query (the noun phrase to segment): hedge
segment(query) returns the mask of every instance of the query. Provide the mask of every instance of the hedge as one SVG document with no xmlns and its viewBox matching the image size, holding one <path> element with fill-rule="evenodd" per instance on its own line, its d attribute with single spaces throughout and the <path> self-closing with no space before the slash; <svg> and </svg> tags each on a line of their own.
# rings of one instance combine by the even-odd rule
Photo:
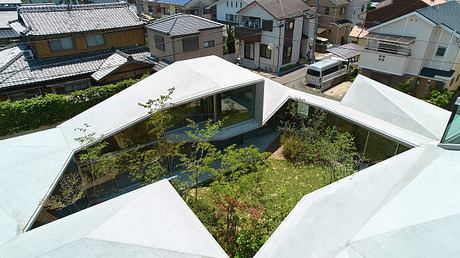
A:
<svg viewBox="0 0 460 258">
<path fill-rule="evenodd" d="M 28 99 L 13 101 L 6 101 L 0 102 L 0 135 L 6 135 L 14 133 L 38 128 L 42 126 L 51 125 L 64 121 L 78 114 L 141 80 L 142 79 L 128 79 L 112 84 L 101 86 L 94 86 L 86 89 L 73 92 L 68 95 L 52 94 L 48 94 Z"/>
</svg>

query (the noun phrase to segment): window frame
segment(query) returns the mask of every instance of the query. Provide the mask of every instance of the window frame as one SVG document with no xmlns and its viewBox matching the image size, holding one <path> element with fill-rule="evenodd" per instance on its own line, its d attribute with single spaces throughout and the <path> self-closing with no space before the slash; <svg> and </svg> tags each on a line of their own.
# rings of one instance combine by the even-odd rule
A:
<svg viewBox="0 0 460 258">
<path fill-rule="evenodd" d="M 182 51 L 185 52 L 193 52 L 199 50 L 199 37 L 197 36 L 193 36 L 195 37 L 187 37 L 182 39 Z"/>
<path fill-rule="evenodd" d="M 203 41 L 203 48 L 211 48 L 215 46 L 215 41 L 213 40 L 209 40 L 207 41 Z M 205 45 L 208 44 L 207 46 Z"/>
<path fill-rule="evenodd" d="M 54 52 L 59 52 L 73 50 L 75 49 L 75 45 L 74 40 L 72 37 L 63 37 L 65 38 L 61 38 L 48 40 L 48 45 L 51 51 Z M 70 48 L 64 48 L 62 42 L 64 40 L 68 40 L 66 39 L 70 40 L 72 47 Z M 58 42 L 59 44 L 59 49 L 54 49 L 56 48 L 52 47 L 52 42 Z"/>
<path fill-rule="evenodd" d="M 260 57 L 268 59 L 271 59 L 272 57 L 272 51 L 267 44 L 262 44 L 261 42 L 260 47 Z"/>
<path fill-rule="evenodd" d="M 87 35 L 86 38 L 85 36 L 86 40 L 87 47 L 94 47 L 101 46 L 105 45 L 105 40 L 103 32 L 98 34 Z M 97 44 L 90 45 L 88 39 L 90 38 L 94 38 L 97 37 L 101 37 L 98 39 L 102 39 L 102 43 L 98 42 Z"/>
<path fill-rule="evenodd" d="M 161 51 L 165 52 L 165 48 L 164 37 L 160 35 L 156 34 L 155 33 L 154 38 L 155 49 L 161 50 Z M 161 42 L 156 42 L 160 40 L 161 40 Z"/>
<path fill-rule="evenodd" d="M 444 57 L 447 51 L 447 47 L 442 46 L 438 46 L 435 54 L 435 57 Z M 442 55 L 439 54 L 440 50 L 442 50 Z"/>
<path fill-rule="evenodd" d="M 255 44 L 252 42 L 246 42 L 245 40 L 244 45 L 244 57 L 245 59 L 254 60 Z M 251 56 L 252 53 L 252 58 Z M 252 52 L 251 50 L 252 48 Z"/>
</svg>

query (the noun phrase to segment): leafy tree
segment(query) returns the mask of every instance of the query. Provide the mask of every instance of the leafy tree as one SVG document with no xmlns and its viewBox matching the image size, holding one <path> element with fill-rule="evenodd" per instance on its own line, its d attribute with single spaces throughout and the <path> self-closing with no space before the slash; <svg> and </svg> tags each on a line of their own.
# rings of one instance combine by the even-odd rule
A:
<svg viewBox="0 0 460 258">
<path fill-rule="evenodd" d="M 437 106 L 443 108 L 445 108 L 451 103 L 454 93 L 445 88 L 441 90 L 431 90 L 427 99 L 425 100 L 429 103 Z"/>
<path fill-rule="evenodd" d="M 412 77 L 400 83 L 399 88 L 400 91 L 405 93 L 411 95 L 412 91 L 412 83 L 414 79 L 414 77 Z"/>
<path fill-rule="evenodd" d="M 235 47 L 234 30 L 233 26 L 229 26 L 227 31 L 227 35 L 228 34 L 225 42 L 225 46 L 226 52 L 225 54 L 231 54 L 236 52 Z"/>
<path fill-rule="evenodd" d="M 353 82 L 359 73 L 359 69 L 358 66 L 352 65 L 348 71 L 347 74 L 347 80 L 351 81 L 352 82 Z"/>
<path fill-rule="evenodd" d="M 210 141 L 219 131 L 222 126 L 222 121 L 213 122 L 212 120 L 208 120 L 204 126 L 204 127 L 192 120 L 188 120 L 190 130 L 187 131 L 187 135 L 192 142 L 190 153 L 182 156 L 180 160 L 181 161 L 181 165 L 186 171 L 191 173 L 190 180 L 195 189 L 195 202 L 198 198 L 198 192 L 199 178 L 205 174 L 209 174 L 209 176 L 217 175 L 216 165 L 221 153 L 217 149 Z"/>
</svg>

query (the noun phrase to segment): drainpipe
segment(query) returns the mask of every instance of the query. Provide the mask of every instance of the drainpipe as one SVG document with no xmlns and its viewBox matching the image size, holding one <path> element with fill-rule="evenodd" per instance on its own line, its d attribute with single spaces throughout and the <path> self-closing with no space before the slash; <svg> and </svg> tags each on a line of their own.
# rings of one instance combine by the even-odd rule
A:
<svg viewBox="0 0 460 258">
<path fill-rule="evenodd" d="M 278 72 L 279 68 L 279 59 L 280 55 L 281 43 L 281 28 L 284 28 L 284 24 L 282 24 L 278 26 L 279 30 L 279 40 L 277 49 L 278 49 L 277 57 L 278 55 L 277 59 L 276 72 Z"/>
</svg>

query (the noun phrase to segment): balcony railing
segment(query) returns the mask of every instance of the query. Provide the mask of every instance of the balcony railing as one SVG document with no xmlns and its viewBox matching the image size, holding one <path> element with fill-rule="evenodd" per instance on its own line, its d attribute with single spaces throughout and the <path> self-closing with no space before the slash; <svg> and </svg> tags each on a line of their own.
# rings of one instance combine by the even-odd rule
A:
<svg viewBox="0 0 460 258">
<path fill-rule="evenodd" d="M 242 26 L 239 26 L 235 27 L 235 36 L 237 39 L 252 42 L 260 42 L 261 40 L 261 28 L 254 28 Z"/>
<path fill-rule="evenodd" d="M 379 46 L 379 47 L 372 46 L 366 45 L 363 49 L 379 52 L 405 56 L 410 56 L 411 54 L 411 49 L 405 48 L 400 48 L 402 47 L 396 48 L 387 48 Z"/>
</svg>

